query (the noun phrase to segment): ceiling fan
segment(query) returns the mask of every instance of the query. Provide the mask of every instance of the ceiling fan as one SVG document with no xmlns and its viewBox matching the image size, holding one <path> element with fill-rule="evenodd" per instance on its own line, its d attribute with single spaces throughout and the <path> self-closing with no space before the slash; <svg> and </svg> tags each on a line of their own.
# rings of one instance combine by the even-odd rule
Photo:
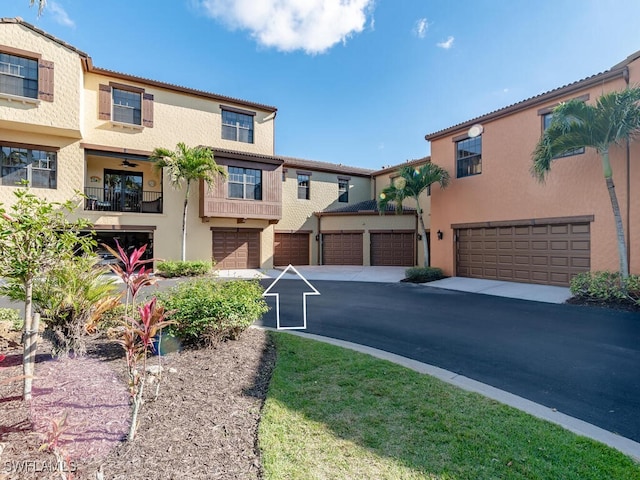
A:
<svg viewBox="0 0 640 480">
<path fill-rule="evenodd" d="M 124 159 L 120 166 L 125 167 L 136 167 L 139 165 L 136 163 L 131 162 L 126 159 Z"/>
</svg>

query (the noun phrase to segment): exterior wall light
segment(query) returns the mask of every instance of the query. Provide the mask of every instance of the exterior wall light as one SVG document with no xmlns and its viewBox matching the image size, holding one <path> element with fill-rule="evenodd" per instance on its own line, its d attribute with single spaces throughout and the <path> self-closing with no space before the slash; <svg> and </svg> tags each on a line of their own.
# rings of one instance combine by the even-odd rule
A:
<svg viewBox="0 0 640 480">
<path fill-rule="evenodd" d="M 443 238 L 443 232 L 440 230 L 438 230 L 437 233 L 437 238 L 438 240 L 442 240 Z"/>
</svg>

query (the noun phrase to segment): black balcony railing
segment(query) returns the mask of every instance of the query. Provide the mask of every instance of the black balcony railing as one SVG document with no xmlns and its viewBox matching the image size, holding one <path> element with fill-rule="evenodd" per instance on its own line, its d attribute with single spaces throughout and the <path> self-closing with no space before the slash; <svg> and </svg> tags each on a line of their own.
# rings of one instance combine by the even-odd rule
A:
<svg viewBox="0 0 640 480">
<path fill-rule="evenodd" d="M 93 210 L 123 212 L 152 213 L 162 213 L 163 209 L 162 192 L 155 192 L 124 189 L 124 190 L 117 189 L 85 187 L 84 192 L 86 196 L 85 205 L 85 210 Z"/>
</svg>

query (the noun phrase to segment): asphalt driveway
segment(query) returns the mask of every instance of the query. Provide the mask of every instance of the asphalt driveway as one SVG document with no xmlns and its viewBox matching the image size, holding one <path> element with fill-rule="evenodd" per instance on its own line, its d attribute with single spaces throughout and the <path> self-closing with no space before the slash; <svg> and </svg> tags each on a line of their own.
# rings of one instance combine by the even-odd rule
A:
<svg viewBox="0 0 640 480">
<path fill-rule="evenodd" d="M 307 296 L 307 332 L 366 345 L 440 367 L 515 394 L 636 441 L 640 439 L 640 314 L 612 311 L 600 308 L 550 304 L 446 290 L 404 283 L 383 284 L 354 282 L 313 281 L 321 296 Z M 280 280 L 279 284 L 281 325 L 295 326 L 302 323 L 302 294 L 305 284 L 298 280 Z M 276 327 L 275 308 L 263 318 L 262 325 Z M 273 280 L 262 280 L 266 288 Z M 268 298 L 270 305 L 275 307 L 275 299 Z"/>
</svg>

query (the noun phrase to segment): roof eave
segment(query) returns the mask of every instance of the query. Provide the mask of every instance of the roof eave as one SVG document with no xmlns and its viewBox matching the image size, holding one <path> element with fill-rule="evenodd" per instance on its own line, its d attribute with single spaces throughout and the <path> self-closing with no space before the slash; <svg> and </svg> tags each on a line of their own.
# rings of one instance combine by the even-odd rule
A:
<svg viewBox="0 0 640 480">
<path fill-rule="evenodd" d="M 603 73 L 597 74 L 585 79 L 530 98 L 512 105 L 439 131 L 425 135 L 425 140 L 431 141 L 457 133 L 466 130 L 476 123 L 492 121 L 532 107 L 536 106 L 590 87 L 594 85 L 614 79 L 618 77 L 624 77 L 628 69 L 627 64 L 629 63 L 625 61 L 622 65 L 613 68 Z"/>
</svg>

